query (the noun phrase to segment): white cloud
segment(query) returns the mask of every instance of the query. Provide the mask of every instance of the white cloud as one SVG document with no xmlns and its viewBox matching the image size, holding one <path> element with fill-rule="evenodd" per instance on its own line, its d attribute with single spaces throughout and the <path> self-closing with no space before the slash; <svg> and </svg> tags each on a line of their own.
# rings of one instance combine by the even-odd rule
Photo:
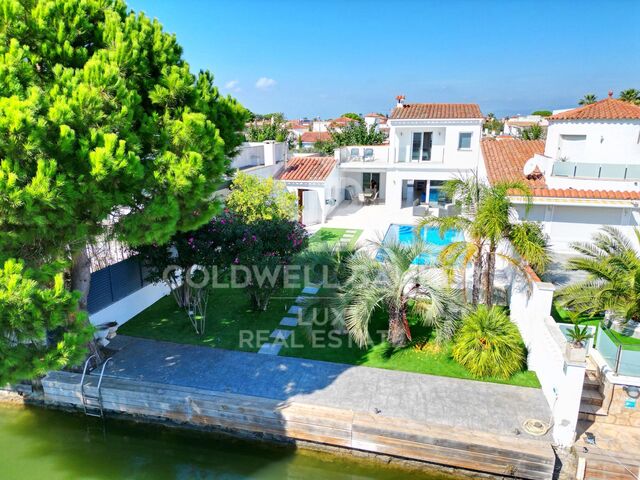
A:
<svg viewBox="0 0 640 480">
<path fill-rule="evenodd" d="M 233 92 L 240 92 L 241 88 L 239 86 L 239 80 L 231 80 L 229 81 L 224 84 L 225 89 L 229 90 Z"/>
<path fill-rule="evenodd" d="M 270 88 L 276 85 L 276 81 L 274 79 L 266 77 L 260 77 L 257 81 L 255 86 L 259 89 L 265 90 Z"/>
</svg>

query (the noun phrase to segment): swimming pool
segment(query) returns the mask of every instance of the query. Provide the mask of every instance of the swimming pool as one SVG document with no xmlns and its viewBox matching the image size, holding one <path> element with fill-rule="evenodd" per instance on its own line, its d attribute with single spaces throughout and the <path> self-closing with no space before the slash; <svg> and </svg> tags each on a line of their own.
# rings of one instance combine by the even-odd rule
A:
<svg viewBox="0 0 640 480">
<path fill-rule="evenodd" d="M 421 239 L 429 245 L 430 251 L 421 255 L 414 260 L 413 264 L 426 265 L 430 265 L 436 263 L 438 255 L 445 247 L 454 242 L 462 240 L 463 236 L 461 232 L 457 230 L 449 230 L 441 237 L 438 228 L 432 227 L 425 227 L 420 230 L 419 235 Z M 410 225 L 395 224 L 391 224 L 388 229 L 383 239 L 383 244 L 388 244 L 395 241 L 401 244 L 413 244 L 416 239 L 416 232 L 414 226 Z M 377 258 L 381 259 L 381 253 L 379 253 Z"/>
</svg>

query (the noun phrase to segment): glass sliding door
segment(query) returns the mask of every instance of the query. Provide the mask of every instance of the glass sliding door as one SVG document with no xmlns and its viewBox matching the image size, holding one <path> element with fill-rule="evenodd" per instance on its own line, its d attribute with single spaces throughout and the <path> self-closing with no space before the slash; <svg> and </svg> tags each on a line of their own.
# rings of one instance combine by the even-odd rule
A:
<svg viewBox="0 0 640 480">
<path fill-rule="evenodd" d="M 412 152 L 411 161 L 429 161 L 431 158 L 432 136 L 432 132 L 414 132 L 412 139 Z"/>
</svg>

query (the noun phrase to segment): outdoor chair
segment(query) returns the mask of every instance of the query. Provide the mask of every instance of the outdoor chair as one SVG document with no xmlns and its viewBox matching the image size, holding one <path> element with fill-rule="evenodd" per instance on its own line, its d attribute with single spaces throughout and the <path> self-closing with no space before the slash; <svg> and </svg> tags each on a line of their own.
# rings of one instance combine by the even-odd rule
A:
<svg viewBox="0 0 640 480">
<path fill-rule="evenodd" d="M 373 161 L 374 159 L 374 153 L 373 149 L 369 148 L 365 148 L 364 151 L 363 161 Z"/>
<path fill-rule="evenodd" d="M 369 198 L 367 204 L 375 204 L 377 201 L 377 197 L 378 199 L 379 192 L 376 190 L 373 195 L 370 199 Z"/>
<path fill-rule="evenodd" d="M 350 150 L 349 161 L 354 161 L 359 159 L 360 157 L 359 152 L 359 148 L 351 148 Z"/>
<path fill-rule="evenodd" d="M 359 192 L 358 197 L 360 204 L 365 204 L 366 200 L 364 193 L 360 193 Z"/>
</svg>

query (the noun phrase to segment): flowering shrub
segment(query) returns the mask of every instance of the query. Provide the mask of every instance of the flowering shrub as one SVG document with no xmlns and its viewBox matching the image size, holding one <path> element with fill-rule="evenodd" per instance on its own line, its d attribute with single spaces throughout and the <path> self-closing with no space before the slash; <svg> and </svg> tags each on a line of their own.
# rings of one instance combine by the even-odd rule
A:
<svg viewBox="0 0 640 480">
<path fill-rule="evenodd" d="M 221 214 L 199 229 L 191 232 L 179 232 L 164 246 L 153 245 L 142 247 L 138 249 L 147 269 L 149 281 L 163 281 L 169 284 L 179 305 L 189 312 L 194 312 L 194 301 L 203 302 L 202 298 L 209 295 L 213 280 L 220 282 L 232 278 L 234 286 L 240 286 L 246 290 L 255 308 L 264 311 L 273 292 L 282 287 L 286 266 L 292 263 L 295 256 L 308 246 L 308 234 L 299 222 L 280 218 L 247 222 L 241 217 L 226 209 Z M 218 277 L 205 282 L 203 269 Z M 194 287 L 183 280 L 187 278 L 193 280 L 195 284 L 203 286 Z M 203 330 L 204 324 L 200 327 L 194 324 L 196 331 Z M 198 309 L 204 314 L 206 304 Z"/>
</svg>

